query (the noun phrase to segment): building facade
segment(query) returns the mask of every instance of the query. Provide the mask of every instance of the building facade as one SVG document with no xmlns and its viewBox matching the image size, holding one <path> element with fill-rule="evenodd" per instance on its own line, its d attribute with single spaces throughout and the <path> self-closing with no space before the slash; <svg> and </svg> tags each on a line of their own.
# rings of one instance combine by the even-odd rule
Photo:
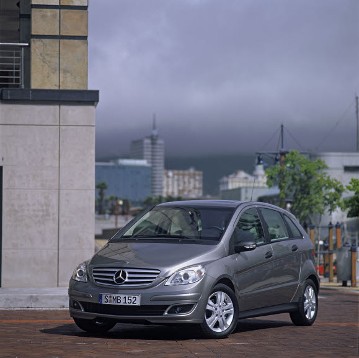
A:
<svg viewBox="0 0 359 358">
<path fill-rule="evenodd" d="M 88 66 L 87 54 L 88 18 L 88 0 L 0 0 L 0 198 L 0 287 L 46 287 L 67 286 L 73 269 L 80 262 L 90 257 L 94 251 L 95 153 L 95 113 L 99 95 L 98 91 L 91 91 L 87 89 Z M 10 69 L 6 59 L 10 56 L 14 66 Z"/>
<path fill-rule="evenodd" d="M 193 168 L 186 170 L 165 170 L 164 176 L 163 191 L 163 196 L 166 197 L 170 196 L 175 197 L 180 197 L 184 199 L 197 198 L 201 198 L 203 195 L 203 175 L 202 171 L 198 171 Z"/>
<path fill-rule="evenodd" d="M 96 184 L 103 182 L 107 183 L 106 195 L 129 200 L 132 205 L 141 205 L 145 199 L 151 195 L 151 167 L 146 160 L 122 159 L 110 162 L 97 162 L 95 172 Z"/>
<path fill-rule="evenodd" d="M 359 179 L 359 152 L 323 152 L 310 155 L 312 159 L 320 159 L 324 161 L 328 168 L 324 171 L 332 178 L 336 179 L 341 182 L 344 186 L 348 185 L 352 178 Z M 346 222 L 350 222 L 354 220 L 348 220 L 346 213 L 339 209 L 331 214 L 324 215 L 321 219 L 321 225 L 327 225 L 331 222 L 335 224 L 336 222 L 343 223 L 346 228 Z M 349 229 L 352 235 L 359 235 L 359 227 L 355 230 Z M 352 194 L 349 192 L 345 192 L 343 196 L 347 197 Z"/>
<path fill-rule="evenodd" d="M 131 142 L 131 146 L 130 150 L 131 154 L 131 158 L 136 159 L 143 159 L 147 161 L 151 166 L 151 196 L 161 196 L 163 192 L 164 163 L 165 148 L 164 139 L 159 138 L 155 123 L 154 124 L 151 136 L 142 139 L 136 140 Z"/>
<path fill-rule="evenodd" d="M 359 152 L 323 152 L 321 153 L 313 154 L 310 156 L 314 159 L 320 159 L 324 161 L 328 167 L 326 171 L 330 177 L 338 180 L 345 186 L 349 184 L 351 178 L 359 179 Z"/>
<path fill-rule="evenodd" d="M 252 175 L 240 170 L 234 173 L 224 177 L 220 179 L 220 198 L 227 200 L 241 200 L 239 201 L 257 200 L 260 196 L 269 194 L 269 191 L 266 182 L 266 177 L 264 169 L 263 164 L 257 164 Z"/>
</svg>

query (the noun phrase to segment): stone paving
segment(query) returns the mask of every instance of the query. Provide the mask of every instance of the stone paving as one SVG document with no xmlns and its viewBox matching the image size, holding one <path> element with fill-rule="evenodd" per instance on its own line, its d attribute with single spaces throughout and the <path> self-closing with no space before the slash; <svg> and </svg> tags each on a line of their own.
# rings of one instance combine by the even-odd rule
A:
<svg viewBox="0 0 359 358">
<path fill-rule="evenodd" d="M 319 300 L 320 307 L 316 323 L 310 327 L 297 327 L 292 324 L 288 314 L 284 314 L 240 321 L 235 332 L 228 339 L 216 340 L 202 339 L 195 330 L 185 326 L 177 327 L 119 324 L 106 335 L 95 337 L 83 332 L 75 326 L 66 309 L 60 310 L 0 310 L 0 357 L 106 357 L 221 357 L 358 357 L 358 339 L 359 325 L 358 320 L 359 294 L 353 290 L 322 288 Z"/>
</svg>

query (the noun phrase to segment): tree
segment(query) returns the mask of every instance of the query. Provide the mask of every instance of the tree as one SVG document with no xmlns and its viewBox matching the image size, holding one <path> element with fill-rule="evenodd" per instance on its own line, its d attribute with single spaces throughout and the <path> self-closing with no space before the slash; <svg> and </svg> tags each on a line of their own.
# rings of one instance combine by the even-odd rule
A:
<svg viewBox="0 0 359 358">
<path fill-rule="evenodd" d="M 349 210 L 347 216 L 350 217 L 358 217 L 359 215 L 359 179 L 352 178 L 350 182 L 346 187 L 347 190 L 352 191 L 354 195 L 349 198 L 345 200 L 345 208 Z"/>
<path fill-rule="evenodd" d="M 100 182 L 96 185 L 96 189 L 98 189 L 98 213 L 101 214 L 99 215 L 104 214 L 105 195 L 105 191 L 108 187 L 106 182 Z"/>
<path fill-rule="evenodd" d="M 292 202 L 292 206 L 291 210 L 301 222 L 307 221 L 312 222 L 312 215 L 317 214 L 322 215 L 327 210 L 331 213 L 337 208 L 342 206 L 342 194 L 344 191 L 344 187 L 338 180 L 331 178 L 324 171 L 327 167 L 325 163 L 321 159 L 311 160 L 296 151 L 292 151 L 287 153 L 282 164 L 278 164 L 266 170 L 268 186 L 278 185 L 280 191 L 279 198 L 282 203 L 289 198 Z"/>
</svg>

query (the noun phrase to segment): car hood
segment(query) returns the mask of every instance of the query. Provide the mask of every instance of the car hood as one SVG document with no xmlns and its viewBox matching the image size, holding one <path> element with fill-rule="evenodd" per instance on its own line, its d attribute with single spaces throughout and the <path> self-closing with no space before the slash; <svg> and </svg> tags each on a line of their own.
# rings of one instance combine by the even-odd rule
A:
<svg viewBox="0 0 359 358">
<path fill-rule="evenodd" d="M 122 243 L 117 242 L 108 244 L 93 257 L 90 262 L 91 266 L 99 265 L 121 267 L 152 268 L 160 269 L 162 271 L 166 271 L 170 269 L 182 267 L 207 261 L 217 259 L 219 255 L 218 251 L 222 251 L 218 245 L 188 244 L 178 243 L 135 242 Z"/>
</svg>

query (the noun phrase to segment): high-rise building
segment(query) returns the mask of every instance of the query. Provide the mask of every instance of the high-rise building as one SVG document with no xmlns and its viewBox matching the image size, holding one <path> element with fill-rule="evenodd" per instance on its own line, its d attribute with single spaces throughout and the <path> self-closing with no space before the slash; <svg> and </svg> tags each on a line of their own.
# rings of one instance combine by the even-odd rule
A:
<svg viewBox="0 0 359 358">
<path fill-rule="evenodd" d="M 156 126 L 156 122 L 154 117 L 153 123 L 153 127 L 151 135 L 142 139 L 132 141 L 131 146 L 131 158 L 136 159 L 145 159 L 151 166 L 151 192 L 152 196 L 161 196 L 163 193 L 164 164 L 164 157 L 165 147 L 163 139 L 159 138 L 158 133 Z"/>
</svg>

